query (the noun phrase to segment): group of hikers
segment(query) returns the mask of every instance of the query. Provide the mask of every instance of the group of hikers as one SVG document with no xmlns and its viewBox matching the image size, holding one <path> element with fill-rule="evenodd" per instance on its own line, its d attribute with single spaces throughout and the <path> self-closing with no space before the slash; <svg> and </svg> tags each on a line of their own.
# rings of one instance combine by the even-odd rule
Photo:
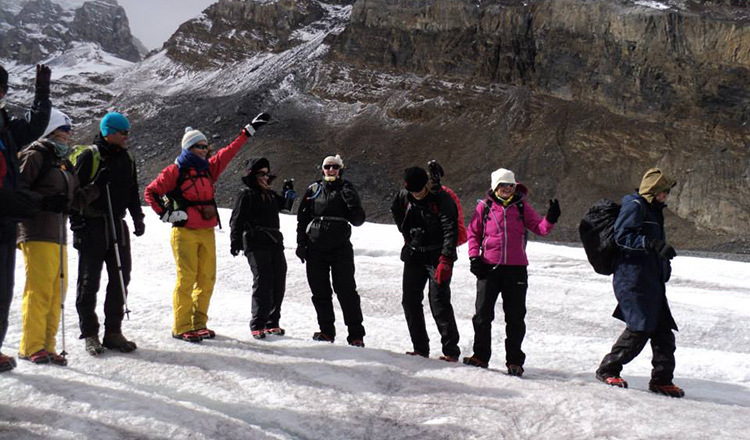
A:
<svg viewBox="0 0 750 440">
<path fill-rule="evenodd" d="M 131 126 L 126 116 L 113 111 L 102 117 L 93 145 L 70 147 L 72 120 L 50 104 L 50 68 L 38 64 L 34 102 L 25 119 L 10 117 L 5 108 L 9 74 L 0 66 L 0 303 L 0 350 L 6 333 L 13 290 L 16 246 L 25 258 L 26 280 L 23 292 L 19 358 L 37 364 L 67 365 L 66 352 L 58 353 L 56 341 L 67 285 L 66 225 L 68 217 L 79 259 L 76 304 L 80 331 L 87 352 L 95 357 L 108 349 L 128 353 L 138 346 L 122 334 L 122 321 L 128 312 L 127 293 L 131 269 L 129 228 L 124 219 L 129 211 L 136 238 L 145 232 L 135 161 L 126 146 Z M 467 241 L 471 271 L 477 278 L 473 354 L 463 358 L 463 364 L 488 369 L 492 351 L 491 332 L 496 302 L 501 297 L 506 327 L 505 356 L 508 375 L 523 376 L 525 359 L 523 349 L 528 281 L 527 230 L 541 236 L 550 234 L 562 213 L 557 199 L 550 199 L 543 217 L 527 201 L 528 190 L 509 169 L 501 168 L 491 173 L 489 187 L 466 228 L 457 195 L 441 184 L 442 168 L 433 160 L 426 169 L 415 166 L 404 170 L 403 186 L 391 205 L 393 219 L 405 242 L 400 255 L 404 264 L 402 304 L 413 347 L 407 354 L 429 358 L 430 346 L 423 309 L 424 289 L 441 338 L 442 361 L 459 362 L 459 335 L 451 300 L 450 285 L 458 246 Z M 676 328 L 664 293 L 675 251 L 666 241 L 662 211 L 675 180 L 656 167 L 647 171 L 637 192 L 624 197 L 614 229 L 619 252 L 613 267 L 613 282 L 618 305 L 614 314 L 628 325 L 596 371 L 596 377 L 607 385 L 628 387 L 620 375 L 623 366 L 636 357 L 650 339 L 654 355 L 650 391 L 680 398 L 685 393 L 672 383 Z M 181 154 L 146 187 L 144 199 L 162 221 L 172 224 L 170 240 L 177 269 L 173 300 L 172 338 L 194 343 L 217 336 L 208 326 L 210 301 L 216 279 L 215 227 L 220 224 L 214 184 L 250 137 L 271 119 L 261 112 L 226 146 L 213 153 L 203 132 L 187 127 L 181 141 Z M 356 283 L 351 227 L 362 225 L 367 217 L 354 184 L 343 177 L 346 168 L 340 155 L 324 157 L 320 168 L 321 178 L 309 186 L 298 200 L 295 256 L 304 264 L 319 327 L 312 337 L 315 341 L 334 342 L 336 335 L 333 295 L 335 291 L 343 313 L 348 345 L 364 347 L 365 327 Z M 242 180 L 247 187 L 237 196 L 230 220 L 231 256 L 245 255 L 253 275 L 250 333 L 256 340 L 286 333 L 279 323 L 288 271 L 278 213 L 291 210 L 297 196 L 291 179 L 285 180 L 279 193 L 272 189 L 275 177 L 267 158 L 249 159 Z M 104 303 L 104 330 L 102 339 L 96 305 L 103 265 L 109 274 Z M 17 367 L 14 357 L 0 354 L 0 372 Z"/>
</svg>

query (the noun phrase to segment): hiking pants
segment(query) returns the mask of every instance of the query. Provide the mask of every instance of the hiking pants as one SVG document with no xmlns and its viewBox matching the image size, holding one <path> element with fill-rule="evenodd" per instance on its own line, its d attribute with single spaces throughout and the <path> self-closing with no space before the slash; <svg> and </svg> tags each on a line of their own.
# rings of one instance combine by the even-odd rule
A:
<svg viewBox="0 0 750 440">
<path fill-rule="evenodd" d="M 121 333 L 121 326 L 124 315 L 124 299 L 119 277 L 115 248 L 109 226 L 109 220 L 105 217 L 98 218 L 86 218 L 86 227 L 74 231 L 74 246 L 78 251 L 79 257 L 76 306 L 81 334 L 80 339 L 91 336 L 96 336 L 99 332 L 99 324 L 96 312 L 97 296 L 100 287 L 101 271 L 105 263 L 108 276 L 104 306 L 104 319 L 105 334 Z M 130 280 L 131 264 L 131 257 L 127 226 L 121 218 L 115 221 L 121 225 L 118 235 L 118 244 L 121 263 L 123 280 L 126 292 Z"/>
<path fill-rule="evenodd" d="M 365 333 L 359 295 L 356 289 L 356 284 L 354 276 L 355 270 L 353 250 L 350 242 L 345 245 L 334 249 L 319 250 L 312 246 L 308 248 L 306 264 L 306 272 L 308 281 L 312 294 L 312 301 L 316 311 L 320 331 L 331 337 L 336 337 L 335 317 L 332 299 L 333 292 L 335 291 L 344 317 L 344 321 L 348 329 L 347 342 L 364 339 Z"/>
<path fill-rule="evenodd" d="M 402 303 L 414 350 L 428 356 L 430 351 L 429 339 L 426 329 L 423 307 L 424 290 L 425 286 L 429 281 L 428 298 L 431 311 L 441 337 L 443 355 L 457 357 L 461 354 L 458 346 L 459 336 L 451 301 L 450 281 L 438 286 L 436 279 L 436 267 L 429 264 L 405 262 L 404 266 L 402 286 L 403 290 Z"/>
<path fill-rule="evenodd" d="M 250 324 L 250 330 L 260 330 L 279 327 L 281 307 L 285 292 L 287 266 L 282 245 L 267 249 L 257 249 L 245 253 L 253 274 L 252 313 Z"/>
<path fill-rule="evenodd" d="M 603 377 L 620 376 L 623 366 L 633 360 L 642 351 L 646 344 L 650 340 L 653 355 L 652 362 L 651 383 L 663 385 L 672 384 L 675 362 L 674 353 L 676 349 L 675 337 L 667 319 L 661 319 L 657 328 L 653 333 L 638 331 L 632 331 L 626 328 L 612 347 L 611 352 L 604 357 L 597 371 L 597 375 Z"/>
<path fill-rule="evenodd" d="M 501 295 L 504 315 L 506 325 L 505 330 L 506 337 L 505 341 L 506 365 L 516 365 L 523 366 L 525 361 L 525 355 L 521 348 L 526 330 L 525 324 L 527 283 L 528 278 L 526 266 L 500 266 L 489 272 L 486 278 L 477 280 L 477 294 L 475 306 L 475 314 L 472 319 L 475 335 L 473 350 L 476 357 L 486 362 L 491 359 L 491 333 L 492 325 L 495 315 L 495 306 L 499 295 Z"/>
<path fill-rule="evenodd" d="M 214 228 L 190 229 L 183 227 L 173 227 L 171 233 L 171 243 L 177 270 L 177 280 L 173 295 L 174 324 L 172 330 L 174 335 L 178 335 L 189 331 L 202 329 L 207 327 L 208 316 L 207 314 L 216 279 L 216 252 Z"/>
<path fill-rule="evenodd" d="M 67 288 L 67 278 L 63 278 L 62 293 L 60 278 L 60 266 L 61 260 L 59 243 L 31 241 L 19 244 L 25 261 L 25 272 L 26 278 L 22 302 L 22 333 L 19 351 L 20 356 L 27 357 L 43 349 L 51 353 L 56 353 L 56 337 L 60 320 L 61 310 L 61 303 L 64 299 Z M 67 248 L 63 246 L 62 264 L 63 273 L 67 274 Z"/>
<path fill-rule="evenodd" d="M 5 336 L 7 332 L 10 308 L 13 297 L 15 266 L 15 254 L 16 250 L 15 239 L 15 228 L 12 228 L 12 234 L 3 235 L 3 239 L 0 243 L 0 351 L 2 348 Z M 2 227 L 2 221 L 0 221 L 0 227 Z M 11 233 L 10 229 L 8 229 L 7 233 Z"/>
</svg>

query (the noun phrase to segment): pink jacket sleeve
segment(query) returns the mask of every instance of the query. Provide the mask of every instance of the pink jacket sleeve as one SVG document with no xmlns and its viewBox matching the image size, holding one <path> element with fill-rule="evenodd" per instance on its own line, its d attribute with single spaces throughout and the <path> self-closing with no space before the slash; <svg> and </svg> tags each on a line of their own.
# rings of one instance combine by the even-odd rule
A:
<svg viewBox="0 0 750 440">
<path fill-rule="evenodd" d="M 241 148 L 247 141 L 248 137 L 243 129 L 237 138 L 228 145 L 222 148 L 213 156 L 209 160 L 209 167 L 211 176 L 213 181 L 216 182 L 234 157 L 235 157 Z"/>
<path fill-rule="evenodd" d="M 554 224 L 550 223 L 545 217 L 541 217 L 527 201 L 524 205 L 524 221 L 526 228 L 530 230 L 535 234 L 539 236 L 546 236 L 553 230 Z"/>
<path fill-rule="evenodd" d="M 479 256 L 480 252 L 480 247 L 483 234 L 483 213 L 485 206 L 484 201 L 480 201 L 477 206 L 467 229 L 468 241 L 468 247 L 469 257 L 471 258 Z"/>
</svg>

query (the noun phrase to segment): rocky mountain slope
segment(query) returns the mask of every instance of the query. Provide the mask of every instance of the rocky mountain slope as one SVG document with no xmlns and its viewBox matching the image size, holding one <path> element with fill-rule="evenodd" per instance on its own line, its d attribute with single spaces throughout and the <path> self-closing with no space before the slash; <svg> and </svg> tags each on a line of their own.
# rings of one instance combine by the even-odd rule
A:
<svg viewBox="0 0 750 440">
<path fill-rule="evenodd" d="M 693 2 L 561 0 L 359 0 L 355 1 L 279 0 L 248 1 L 223 0 L 209 7 L 200 18 L 183 24 L 160 51 L 103 82 L 116 99 L 107 106 L 127 112 L 135 122 L 132 139 L 144 185 L 177 155 L 184 126 L 198 127 L 212 137 L 217 147 L 227 143 L 258 110 L 270 110 L 276 119 L 242 153 L 219 184 L 219 201 L 227 207 L 239 189 L 243 158 L 265 154 L 281 177 L 295 177 L 300 190 L 317 176 L 317 168 L 324 155 L 341 152 L 348 169 L 346 177 L 358 184 L 371 220 L 389 221 L 388 208 L 404 167 L 437 158 L 447 170 L 446 183 L 459 193 L 468 214 L 489 185 L 489 173 L 500 166 L 512 169 L 531 190 L 530 201 L 543 214 L 548 197 L 560 198 L 564 213 L 551 240 L 576 241 L 578 222 L 588 206 L 601 197 L 616 198 L 634 189 L 644 170 L 657 164 L 674 174 L 679 182 L 670 199 L 669 235 L 682 248 L 750 252 L 750 29 L 747 3 L 741 0 Z"/>
</svg>

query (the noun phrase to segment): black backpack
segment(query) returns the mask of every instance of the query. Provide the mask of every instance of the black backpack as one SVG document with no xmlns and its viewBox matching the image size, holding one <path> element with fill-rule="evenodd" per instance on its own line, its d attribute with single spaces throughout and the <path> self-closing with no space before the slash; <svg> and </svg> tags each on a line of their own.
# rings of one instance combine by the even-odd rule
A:
<svg viewBox="0 0 750 440">
<path fill-rule="evenodd" d="M 614 270 L 614 262 L 619 252 L 614 235 L 614 225 L 621 208 L 620 204 L 608 199 L 601 199 L 589 208 L 580 223 L 579 228 L 580 237 L 588 259 L 597 274 L 612 275 Z"/>
</svg>

